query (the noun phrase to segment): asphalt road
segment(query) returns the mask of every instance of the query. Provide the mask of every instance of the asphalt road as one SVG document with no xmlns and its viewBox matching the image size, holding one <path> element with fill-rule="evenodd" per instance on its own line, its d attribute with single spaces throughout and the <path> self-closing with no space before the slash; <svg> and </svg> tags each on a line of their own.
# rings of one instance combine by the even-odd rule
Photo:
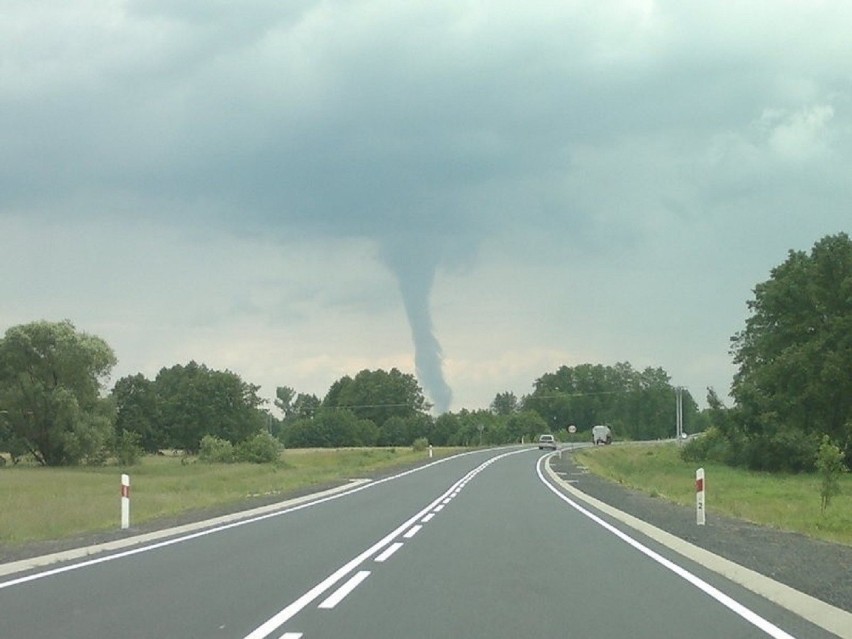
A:
<svg viewBox="0 0 852 639">
<path fill-rule="evenodd" d="M 273 639 L 466 637 L 663 638 L 825 638 L 834 636 L 746 589 L 584 507 L 552 485 L 542 469 L 545 453 L 525 447 L 467 453 L 332 496 L 250 520 L 116 553 L 54 566 L 47 570 L 4 577 L 0 585 L 0 639 L 190 638 Z"/>
</svg>

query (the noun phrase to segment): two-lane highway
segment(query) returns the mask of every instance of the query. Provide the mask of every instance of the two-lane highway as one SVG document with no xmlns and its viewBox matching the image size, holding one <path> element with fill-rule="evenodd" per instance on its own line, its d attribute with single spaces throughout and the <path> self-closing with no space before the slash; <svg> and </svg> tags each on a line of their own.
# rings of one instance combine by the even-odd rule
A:
<svg viewBox="0 0 852 639">
<path fill-rule="evenodd" d="M 267 516 L 130 551 L 0 581 L 0 638 L 201 637 L 312 639 L 330 637 L 651 637 L 688 636 L 698 639 L 729 637 L 821 638 L 832 636 L 781 608 L 699 567 L 584 510 L 552 486 L 542 471 L 545 456 L 526 447 L 468 453 Z"/>
</svg>

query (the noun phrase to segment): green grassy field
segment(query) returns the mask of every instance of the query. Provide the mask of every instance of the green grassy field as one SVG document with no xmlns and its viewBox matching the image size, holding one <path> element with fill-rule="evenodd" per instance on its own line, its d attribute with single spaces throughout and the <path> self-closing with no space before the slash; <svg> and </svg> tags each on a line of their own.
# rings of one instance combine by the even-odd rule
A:
<svg viewBox="0 0 852 639">
<path fill-rule="evenodd" d="M 231 505 L 256 498 L 273 496 L 306 487 L 317 486 L 340 479 L 357 478 L 374 471 L 403 466 L 425 459 L 429 453 L 398 449 L 333 449 L 287 450 L 277 464 L 206 464 L 191 458 L 187 464 L 178 456 L 148 456 L 139 464 L 128 469 L 121 469 L 115 466 L 95 467 L 49 468 L 19 465 L 0 468 L 0 545 L 14 545 L 34 541 L 52 540 L 90 533 L 118 529 L 120 522 L 120 474 L 127 471 L 131 479 L 131 524 L 137 525 L 192 510 Z M 435 449 L 435 458 L 453 453 L 455 449 Z"/>
<path fill-rule="evenodd" d="M 825 515 L 820 514 L 820 481 L 818 475 L 780 475 L 750 472 L 721 465 L 705 464 L 706 510 L 708 518 L 715 514 L 727 515 L 759 524 L 801 533 L 815 538 L 852 545 L 852 474 L 846 473 L 841 479 L 841 494 L 834 497 Z M 656 445 L 629 445 L 593 448 L 575 452 L 576 459 L 595 473 L 655 497 L 690 506 L 695 505 L 695 471 L 699 465 L 681 461 L 676 443 Z"/>
<path fill-rule="evenodd" d="M 424 459 L 427 453 L 401 449 L 286 450 L 278 464 L 207 464 L 192 460 L 186 464 L 177 456 L 146 457 L 139 465 L 124 470 L 114 466 L 63 468 L 23 466 L 0 468 L 0 544 L 11 546 L 33 541 L 51 540 L 118 529 L 120 473 L 127 472 L 131 475 L 132 521 L 133 526 L 192 510 L 226 506 L 259 498 L 285 494 L 291 491 L 405 465 Z M 723 514 L 852 546 L 852 474 L 842 477 L 841 494 L 835 497 L 825 517 L 820 514 L 819 478 L 811 475 L 773 475 L 749 472 L 705 463 L 708 516 Z M 579 461 L 589 467 L 593 472 L 656 497 L 687 505 L 694 505 L 694 465 L 680 461 L 675 444 L 602 447 L 575 452 Z M 456 449 L 435 449 L 436 457 L 452 454 Z"/>
</svg>

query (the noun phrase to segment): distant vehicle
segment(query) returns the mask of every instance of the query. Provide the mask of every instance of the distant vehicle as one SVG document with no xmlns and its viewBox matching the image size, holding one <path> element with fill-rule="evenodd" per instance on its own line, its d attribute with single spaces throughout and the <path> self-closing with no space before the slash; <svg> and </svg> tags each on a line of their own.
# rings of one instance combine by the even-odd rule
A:
<svg viewBox="0 0 852 639">
<path fill-rule="evenodd" d="M 592 440 L 595 445 L 599 445 L 601 444 L 608 445 L 612 443 L 612 433 L 610 427 L 603 425 L 597 425 L 592 428 Z"/>
<path fill-rule="evenodd" d="M 548 449 L 557 450 L 557 444 L 553 435 L 549 434 L 541 434 L 538 441 L 538 446 L 539 450 Z"/>
</svg>

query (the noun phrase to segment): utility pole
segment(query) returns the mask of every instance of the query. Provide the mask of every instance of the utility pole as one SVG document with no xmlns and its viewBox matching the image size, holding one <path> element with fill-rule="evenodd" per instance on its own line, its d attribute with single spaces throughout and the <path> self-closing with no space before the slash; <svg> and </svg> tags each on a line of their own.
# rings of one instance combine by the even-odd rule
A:
<svg viewBox="0 0 852 639">
<path fill-rule="evenodd" d="M 679 443 L 682 440 L 683 430 L 682 399 L 683 387 L 675 387 L 676 397 L 676 438 Z"/>
</svg>

